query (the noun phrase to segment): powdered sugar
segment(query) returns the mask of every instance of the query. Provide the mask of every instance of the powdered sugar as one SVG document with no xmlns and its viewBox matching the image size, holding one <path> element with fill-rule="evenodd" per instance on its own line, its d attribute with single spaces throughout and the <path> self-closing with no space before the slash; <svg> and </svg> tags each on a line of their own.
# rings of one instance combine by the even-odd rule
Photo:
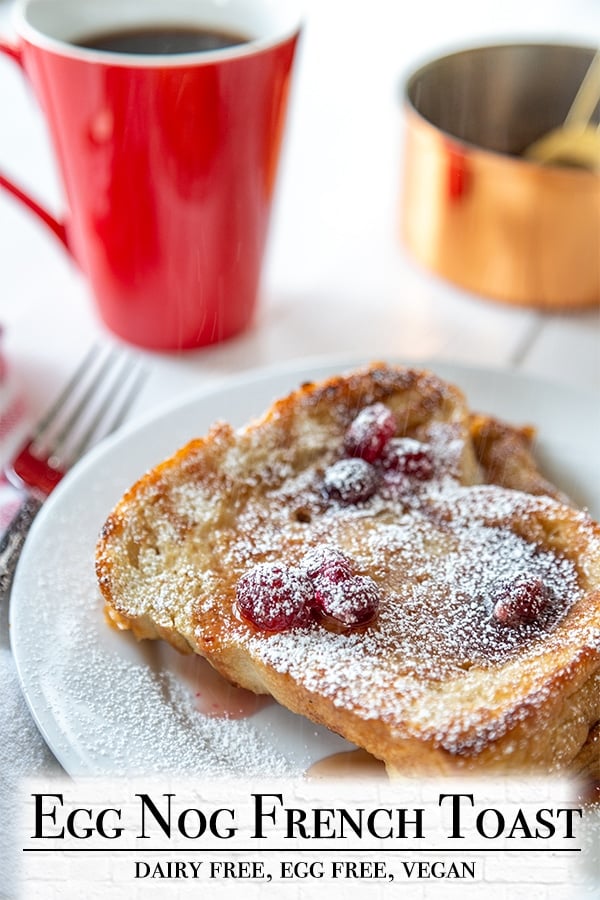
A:
<svg viewBox="0 0 600 900">
<path fill-rule="evenodd" d="M 315 583 L 315 594 L 318 605 L 321 611 L 343 625 L 351 627 L 372 621 L 378 613 L 380 602 L 380 595 L 376 584 L 369 576 L 353 576 L 345 580 L 334 582 L 330 579 L 325 577 L 318 578 Z"/>
<path fill-rule="evenodd" d="M 331 490 L 328 477 L 340 467 L 365 461 L 343 459 L 347 412 L 340 403 L 331 413 L 339 428 L 339 440 L 319 443 L 319 423 L 312 433 L 304 419 L 294 423 L 287 448 L 267 430 L 264 449 L 251 445 L 255 467 L 243 464 L 243 449 L 234 445 L 222 465 L 229 479 L 209 539 L 214 581 L 211 596 L 193 575 L 194 565 L 189 556 L 170 565 L 170 577 L 177 604 L 193 611 L 193 624 L 183 623 L 187 638 L 203 652 L 206 635 L 221 648 L 241 648 L 253 662 L 287 676 L 309 697 L 311 693 L 362 719 L 388 723 L 398 737 L 416 735 L 460 753 L 506 731 L 516 719 L 543 702 L 549 688 L 545 675 L 571 663 L 577 648 L 599 642 L 590 622 L 569 619 L 568 629 L 561 626 L 583 595 L 584 573 L 575 559 L 551 549 L 552 519 L 565 511 L 547 498 L 538 498 L 497 487 L 466 486 L 478 473 L 468 456 L 468 444 L 458 422 L 429 422 L 425 428 L 427 409 L 415 433 L 426 442 L 432 457 L 431 479 L 411 478 L 409 472 L 398 482 L 387 482 L 379 474 L 375 488 L 349 501 L 343 490 Z M 356 563 L 356 575 L 372 577 L 381 596 L 379 616 L 363 633 L 330 633 L 315 623 L 277 634 L 255 632 L 232 614 L 234 587 L 254 566 L 280 564 L 293 568 L 301 565 L 308 549 L 325 545 L 340 550 Z M 490 599 L 498 580 L 522 575 L 544 581 L 551 599 L 534 621 L 504 628 L 491 616 Z M 186 522 L 192 516 L 204 487 L 192 482 L 178 492 L 177 515 Z M 142 610 L 149 600 L 147 590 L 134 593 Z M 198 576 L 206 570 L 207 550 L 202 545 Z M 332 598 L 339 612 L 345 601 L 342 590 Z M 600 551 L 596 537 L 591 550 L 597 561 Z"/>
<path fill-rule="evenodd" d="M 46 564 L 26 569 L 29 622 L 26 632 L 19 626 L 15 645 L 30 704 L 43 716 L 44 732 L 53 750 L 70 774 L 146 775 L 151 773 L 230 775 L 285 775 L 295 770 L 293 756 L 279 749 L 266 729 L 254 717 L 240 720 L 220 719 L 198 712 L 195 695 L 175 671 L 171 658 L 178 653 L 160 642 L 137 643 L 131 635 L 114 633 L 105 623 L 93 571 L 93 545 L 97 520 L 84 519 L 84 527 L 75 529 L 55 511 L 52 529 L 38 532 L 35 560 Z M 173 619 L 164 572 L 154 599 L 165 624 Z M 70 561 L 48 574 L 50 560 Z M 196 597 L 198 593 L 198 571 L 193 572 Z"/>
<path fill-rule="evenodd" d="M 274 562 L 259 564 L 249 570 L 239 580 L 236 587 L 236 601 L 242 616 L 260 629 L 274 632 L 309 624 L 314 598 L 313 586 L 307 575 L 300 569 Z"/>
<path fill-rule="evenodd" d="M 157 670 L 114 655 L 108 668 L 105 655 L 90 647 L 86 652 L 85 670 L 94 676 L 82 678 L 82 671 L 73 665 L 72 655 L 61 673 L 62 690 L 79 702 L 79 725 L 83 735 L 70 735 L 79 744 L 84 733 L 86 751 L 94 761 L 95 774 L 115 773 L 115 763 L 123 773 L 145 775 L 158 772 L 209 774 L 213 775 L 286 774 L 291 770 L 289 762 L 273 748 L 272 744 L 248 719 L 236 720 L 215 718 L 199 713 L 191 695 L 182 682 L 167 670 Z M 110 723 L 115 709 L 119 710 L 120 729 L 103 730 L 98 724 L 102 719 Z M 62 700 L 48 693 L 47 700 L 52 708 L 59 710 Z M 143 709 L 143 724 L 139 717 Z"/>
<path fill-rule="evenodd" d="M 593 634 L 571 627 L 566 638 L 559 625 L 583 594 L 575 562 L 544 547 L 542 533 L 539 541 L 519 532 L 526 523 L 546 522 L 557 508 L 549 498 L 538 498 L 494 486 L 464 486 L 453 476 L 461 457 L 452 425 L 446 434 L 439 424 L 430 443 L 436 477 L 428 481 L 409 479 L 400 491 L 380 487 L 370 498 L 350 505 L 323 492 L 323 472 L 327 472 L 327 456 L 321 469 L 312 467 L 246 493 L 236 512 L 235 527 L 213 532 L 223 576 L 216 578 L 213 596 L 202 599 L 202 613 L 197 610 L 196 639 L 203 641 L 203 615 L 215 610 L 221 619 L 231 587 L 256 564 L 301 566 L 309 548 L 334 547 L 350 557 L 358 574 L 373 577 L 381 598 L 378 619 L 361 634 L 329 633 L 318 624 L 304 625 L 279 634 L 256 633 L 234 617 L 224 622 L 220 634 L 224 642 L 244 646 L 252 657 L 291 677 L 307 691 L 329 698 L 333 704 L 365 718 L 393 722 L 397 735 L 430 734 L 457 752 L 473 739 L 473 726 L 482 743 L 491 728 L 482 724 L 492 715 L 497 733 L 507 728 L 512 713 L 496 693 L 495 673 L 531 663 L 543 672 L 542 660 L 560 646 L 594 639 Z M 491 614 L 489 598 L 499 580 L 522 575 L 542 580 L 553 599 L 534 622 L 515 628 L 501 627 Z M 171 589 L 193 604 L 194 581 L 192 565 L 185 579 L 171 580 Z M 528 703 L 540 703 L 545 689 L 541 680 L 539 690 L 530 692 Z M 336 601 L 339 614 L 347 601 L 341 589 Z M 188 515 L 183 492 L 181 514 Z M 328 457 L 335 460 L 335 446 Z"/>
<path fill-rule="evenodd" d="M 361 458 L 344 458 L 333 463 L 325 472 L 323 480 L 323 486 L 326 493 L 329 497 L 336 498 L 345 503 L 357 503 L 366 500 L 376 492 L 378 484 L 378 475 L 374 467 L 368 462 Z"/>
<path fill-rule="evenodd" d="M 418 489 L 410 506 L 375 497 L 356 508 L 333 504 L 305 529 L 306 541 L 326 541 L 342 549 L 377 580 L 382 599 L 378 620 L 365 633 L 350 635 L 324 633 L 318 627 L 272 637 L 236 635 L 235 640 L 246 641 L 251 654 L 302 684 L 309 691 L 329 697 L 335 706 L 354 711 L 362 717 L 393 721 L 400 733 L 440 734 L 439 740 L 457 752 L 465 742 L 465 733 L 477 725 L 480 743 L 490 736 L 482 726 L 490 711 L 502 706 L 494 688 L 494 671 L 537 661 L 540 673 L 545 668 L 541 660 L 566 642 L 599 641 L 592 631 L 573 627 L 567 638 L 556 630 L 570 609 L 583 596 L 575 563 L 516 533 L 510 521 L 551 515 L 553 502 L 494 487 L 465 488 L 448 478 Z M 500 627 L 491 614 L 488 597 L 498 580 L 522 575 L 542 579 L 553 598 L 535 622 L 516 628 Z M 271 510 L 276 520 L 268 524 L 270 553 L 289 557 L 297 540 L 297 526 L 285 521 L 276 502 Z M 469 697 L 469 672 L 473 677 L 473 709 L 468 720 L 457 718 L 456 696 Z M 498 733 L 509 726 L 509 717 L 503 712 L 494 725 Z M 251 529 L 254 547 L 260 546 L 261 528 Z M 542 703 L 545 689 L 541 688 L 529 702 Z M 242 517 L 246 524 L 253 514 L 248 508 Z M 278 547 L 272 548 L 273 531 L 278 537 Z"/>
</svg>

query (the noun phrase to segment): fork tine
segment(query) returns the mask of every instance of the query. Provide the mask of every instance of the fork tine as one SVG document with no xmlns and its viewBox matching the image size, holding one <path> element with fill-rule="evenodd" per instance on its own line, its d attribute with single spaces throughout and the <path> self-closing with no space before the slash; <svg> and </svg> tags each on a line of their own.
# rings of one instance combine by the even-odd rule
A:
<svg viewBox="0 0 600 900">
<path fill-rule="evenodd" d="M 51 455 L 56 458 L 60 458 L 66 442 L 99 388 L 103 383 L 108 372 L 113 364 L 117 352 L 114 347 L 102 362 L 98 370 L 83 391 L 76 404 L 62 424 L 58 432 L 52 439 Z M 73 383 L 71 393 L 78 387 L 78 381 L 82 381 L 87 371 L 80 366 L 75 375 L 79 374 L 79 380 Z M 95 362 L 95 354 L 90 361 Z M 71 386 L 72 378 L 68 386 Z"/>
<path fill-rule="evenodd" d="M 140 367 L 134 375 L 128 390 L 123 396 L 121 404 L 115 408 L 112 416 L 108 421 L 106 434 L 110 434 L 114 431 L 121 425 L 147 376 L 147 371 Z"/>
<path fill-rule="evenodd" d="M 136 360 L 127 357 L 120 366 L 116 366 L 110 383 L 106 389 L 104 396 L 93 417 L 70 454 L 70 464 L 78 460 L 92 443 L 100 426 L 103 425 L 102 432 L 104 437 L 110 434 L 121 424 L 139 391 L 141 385 L 147 374 L 145 370 L 139 366 Z M 122 395 L 120 403 L 115 408 L 110 418 L 108 414 L 115 402 L 115 398 L 121 390 Z"/>
<path fill-rule="evenodd" d="M 36 425 L 32 434 L 32 440 L 36 441 L 41 440 L 45 431 L 53 422 L 66 404 L 84 374 L 93 364 L 100 351 L 100 345 L 94 344 L 90 348 L 86 355 L 82 360 L 75 371 L 54 402 Z"/>
</svg>

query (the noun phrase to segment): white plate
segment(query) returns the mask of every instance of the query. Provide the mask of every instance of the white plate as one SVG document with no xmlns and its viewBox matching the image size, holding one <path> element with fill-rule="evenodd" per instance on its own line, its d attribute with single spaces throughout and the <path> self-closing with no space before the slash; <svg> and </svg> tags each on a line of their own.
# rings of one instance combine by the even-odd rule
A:
<svg viewBox="0 0 600 900">
<path fill-rule="evenodd" d="M 28 539 L 16 575 L 10 610 L 13 651 L 26 700 L 47 743 L 70 775 L 194 772 L 198 774 L 292 774 L 304 771 L 315 761 L 351 746 L 341 739 L 272 703 L 242 720 L 214 718 L 198 713 L 195 695 L 201 686 L 203 661 L 190 663 L 160 642 L 135 643 L 130 634 L 119 634 L 105 625 L 95 582 L 93 562 L 95 542 L 104 519 L 125 489 L 149 468 L 194 436 L 203 434 L 217 418 L 239 425 L 262 412 L 274 399 L 303 382 L 346 369 L 354 362 L 339 361 L 265 370 L 228 381 L 102 443 L 66 477 L 43 508 Z M 520 423 L 535 423 L 539 430 L 538 454 L 547 475 L 600 518 L 600 426 L 593 397 L 575 390 L 500 371 L 473 369 L 435 363 L 430 367 L 463 388 L 472 407 Z"/>
</svg>

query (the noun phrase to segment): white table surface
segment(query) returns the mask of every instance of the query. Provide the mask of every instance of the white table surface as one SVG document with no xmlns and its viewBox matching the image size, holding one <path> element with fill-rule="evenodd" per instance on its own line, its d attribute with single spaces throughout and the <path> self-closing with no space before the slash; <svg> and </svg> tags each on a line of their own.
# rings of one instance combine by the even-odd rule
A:
<svg viewBox="0 0 600 900">
<path fill-rule="evenodd" d="M 411 4 L 395 0 L 307 0 L 307 24 L 299 54 L 258 315 L 251 330 L 226 344 L 183 354 L 142 354 L 151 373 L 131 414 L 136 417 L 213 381 L 245 369 L 317 355 L 352 354 L 375 358 L 436 359 L 496 367 L 513 368 L 567 384 L 597 389 L 600 382 L 600 320 L 597 311 L 574 315 L 548 315 L 501 305 L 463 292 L 418 268 L 399 245 L 397 216 L 403 125 L 398 97 L 401 80 L 414 63 L 440 50 L 500 39 L 545 39 L 600 45 L 600 7 L 597 0 L 504 0 L 500 5 L 473 0 L 423 0 Z M 14 381 L 27 398 L 29 418 L 36 419 L 93 339 L 113 340 L 97 317 L 86 285 L 51 234 L 9 196 L 0 192 L 0 322 L 5 328 L 3 347 Z M 0 166 L 60 214 L 62 198 L 43 122 L 17 67 L 0 58 Z M 3 762 L 1 805 L 9 804 L 11 776 L 52 769 L 52 761 L 24 708 L 15 700 L 13 672 L 5 665 L 2 690 L 11 706 L 0 734 L 0 758 Z M 11 34 L 11 0 L 0 0 L 0 33 Z M 3 626 L 1 640 L 6 651 L 6 630 Z"/>
</svg>

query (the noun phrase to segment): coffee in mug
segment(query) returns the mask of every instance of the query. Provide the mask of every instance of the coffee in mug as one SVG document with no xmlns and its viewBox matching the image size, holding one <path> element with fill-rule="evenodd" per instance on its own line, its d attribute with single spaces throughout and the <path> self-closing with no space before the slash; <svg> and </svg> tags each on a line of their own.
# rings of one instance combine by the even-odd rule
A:
<svg viewBox="0 0 600 900">
<path fill-rule="evenodd" d="M 204 52 L 223 49 L 227 47 L 239 45 L 251 40 L 250 36 L 221 30 L 164 25 L 164 26 L 129 28 L 95 34 L 77 40 L 78 46 L 109 52 L 141 54 L 147 55 Z"/>
<path fill-rule="evenodd" d="M 0 41 L 0 50 L 20 64 L 44 110 L 63 182 L 67 211 L 64 221 L 56 220 L 0 172 L 0 184 L 30 206 L 63 242 L 90 282 L 101 317 L 112 331 L 127 341 L 149 348 L 170 350 L 203 346 L 236 335 L 250 324 L 256 304 L 294 57 L 302 24 L 294 0 L 85 0 L 22 0 L 15 13 L 16 44 Z"/>
</svg>

